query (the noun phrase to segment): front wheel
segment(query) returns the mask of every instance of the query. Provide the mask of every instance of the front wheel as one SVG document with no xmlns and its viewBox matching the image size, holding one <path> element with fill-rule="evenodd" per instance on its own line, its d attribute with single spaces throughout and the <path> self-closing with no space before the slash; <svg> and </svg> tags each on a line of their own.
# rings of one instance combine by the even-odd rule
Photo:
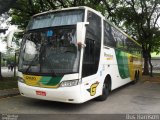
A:
<svg viewBox="0 0 160 120">
<path fill-rule="evenodd" d="M 98 101 L 105 101 L 109 95 L 109 82 L 104 82 L 102 91 L 102 95 L 98 97 L 97 98 Z"/>
</svg>

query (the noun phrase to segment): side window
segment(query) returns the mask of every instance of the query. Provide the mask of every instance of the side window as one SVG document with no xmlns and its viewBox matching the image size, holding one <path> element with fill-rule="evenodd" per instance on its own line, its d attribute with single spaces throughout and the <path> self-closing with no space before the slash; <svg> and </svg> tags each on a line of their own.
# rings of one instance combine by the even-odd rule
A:
<svg viewBox="0 0 160 120">
<path fill-rule="evenodd" d="M 115 42 L 116 40 L 116 48 L 122 49 L 123 51 L 124 47 L 124 41 L 126 37 L 118 30 L 116 28 L 112 27 L 112 31 L 114 32 L 112 32 Z"/>
<path fill-rule="evenodd" d="M 133 41 L 129 38 L 127 38 L 125 42 L 125 47 L 126 49 L 125 50 L 130 53 L 132 54 L 139 55 L 140 57 L 141 51 L 141 47 L 139 46 Z"/>
<path fill-rule="evenodd" d="M 132 54 L 139 55 L 140 57 L 141 51 L 141 47 L 140 47 L 133 41 L 129 39 L 131 38 L 129 38 L 120 31 L 114 27 L 109 24 L 108 22 L 104 21 L 104 45 L 116 48 L 122 50 L 126 51 Z"/>
<path fill-rule="evenodd" d="M 131 39 L 130 41 L 128 37 L 125 42 L 126 50 L 127 52 L 131 53 L 132 52 L 131 47 L 132 49 L 132 44 Z"/>
<path fill-rule="evenodd" d="M 82 71 L 82 77 L 85 77 L 91 75 L 96 74 L 96 73 L 98 69 L 99 61 L 100 57 L 101 41 L 101 18 L 97 15 L 89 11 L 88 11 L 87 15 L 88 15 L 87 21 L 89 22 L 89 25 L 87 25 L 86 32 L 86 41 L 85 39 L 86 46 L 84 52 L 83 62 Z"/>
<path fill-rule="evenodd" d="M 112 28 L 110 24 L 108 24 L 105 20 L 104 22 L 104 45 L 114 47 L 116 47 L 116 42 L 114 38 Z"/>
</svg>

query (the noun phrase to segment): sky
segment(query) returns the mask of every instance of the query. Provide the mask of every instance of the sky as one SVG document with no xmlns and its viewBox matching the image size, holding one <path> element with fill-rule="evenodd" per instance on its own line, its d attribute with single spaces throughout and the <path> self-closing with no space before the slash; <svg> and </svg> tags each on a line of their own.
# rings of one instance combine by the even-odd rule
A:
<svg viewBox="0 0 160 120">
<path fill-rule="evenodd" d="M 6 52 L 6 44 L 4 42 L 0 42 L 0 52 Z"/>
<path fill-rule="evenodd" d="M 8 29 L 5 34 L 1 33 L 0 34 L 0 39 L 2 39 L 4 37 L 6 37 L 9 32 L 15 29 L 16 29 L 18 28 L 14 25 L 9 25 L 8 27 L 7 22 L 12 18 L 8 18 L 5 22 L 2 23 L 0 27 L 4 29 L 4 28 L 8 28 Z M 6 42 L 3 42 L 2 40 L 0 40 L 0 52 L 4 52 L 2 53 L 6 52 L 6 45 L 7 47 Z"/>
<path fill-rule="evenodd" d="M 6 34 L 2 34 L 1 32 L 0 35 L 1 37 L 4 37 L 7 36 L 8 33 L 11 31 L 18 28 L 15 25 L 9 26 L 8 30 L 6 31 Z M 6 52 L 6 46 L 8 46 L 6 45 L 6 42 L 3 42 L 2 40 L 0 40 L 0 52 Z M 0 38 L 1 39 L 1 38 Z"/>
</svg>

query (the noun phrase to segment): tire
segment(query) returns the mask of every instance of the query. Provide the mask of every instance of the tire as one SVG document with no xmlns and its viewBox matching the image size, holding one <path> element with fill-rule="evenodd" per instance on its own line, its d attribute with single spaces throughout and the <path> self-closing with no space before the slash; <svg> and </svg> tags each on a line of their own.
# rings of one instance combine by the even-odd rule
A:
<svg viewBox="0 0 160 120">
<path fill-rule="evenodd" d="M 103 85 L 102 93 L 103 94 L 95 99 L 99 101 L 104 101 L 108 98 L 110 90 L 109 91 L 110 86 L 110 82 L 108 81 L 109 82 L 105 81 Z"/>
</svg>

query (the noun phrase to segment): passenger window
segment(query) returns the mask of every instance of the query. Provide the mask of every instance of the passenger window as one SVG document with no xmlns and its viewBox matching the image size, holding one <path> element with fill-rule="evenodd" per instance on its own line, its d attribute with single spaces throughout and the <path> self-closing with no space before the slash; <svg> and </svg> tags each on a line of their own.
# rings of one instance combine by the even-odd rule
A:
<svg viewBox="0 0 160 120">
<path fill-rule="evenodd" d="M 110 26 L 107 22 L 104 21 L 104 45 L 114 47 L 116 47 L 116 42 L 113 35 L 112 30 L 111 24 Z"/>
</svg>

